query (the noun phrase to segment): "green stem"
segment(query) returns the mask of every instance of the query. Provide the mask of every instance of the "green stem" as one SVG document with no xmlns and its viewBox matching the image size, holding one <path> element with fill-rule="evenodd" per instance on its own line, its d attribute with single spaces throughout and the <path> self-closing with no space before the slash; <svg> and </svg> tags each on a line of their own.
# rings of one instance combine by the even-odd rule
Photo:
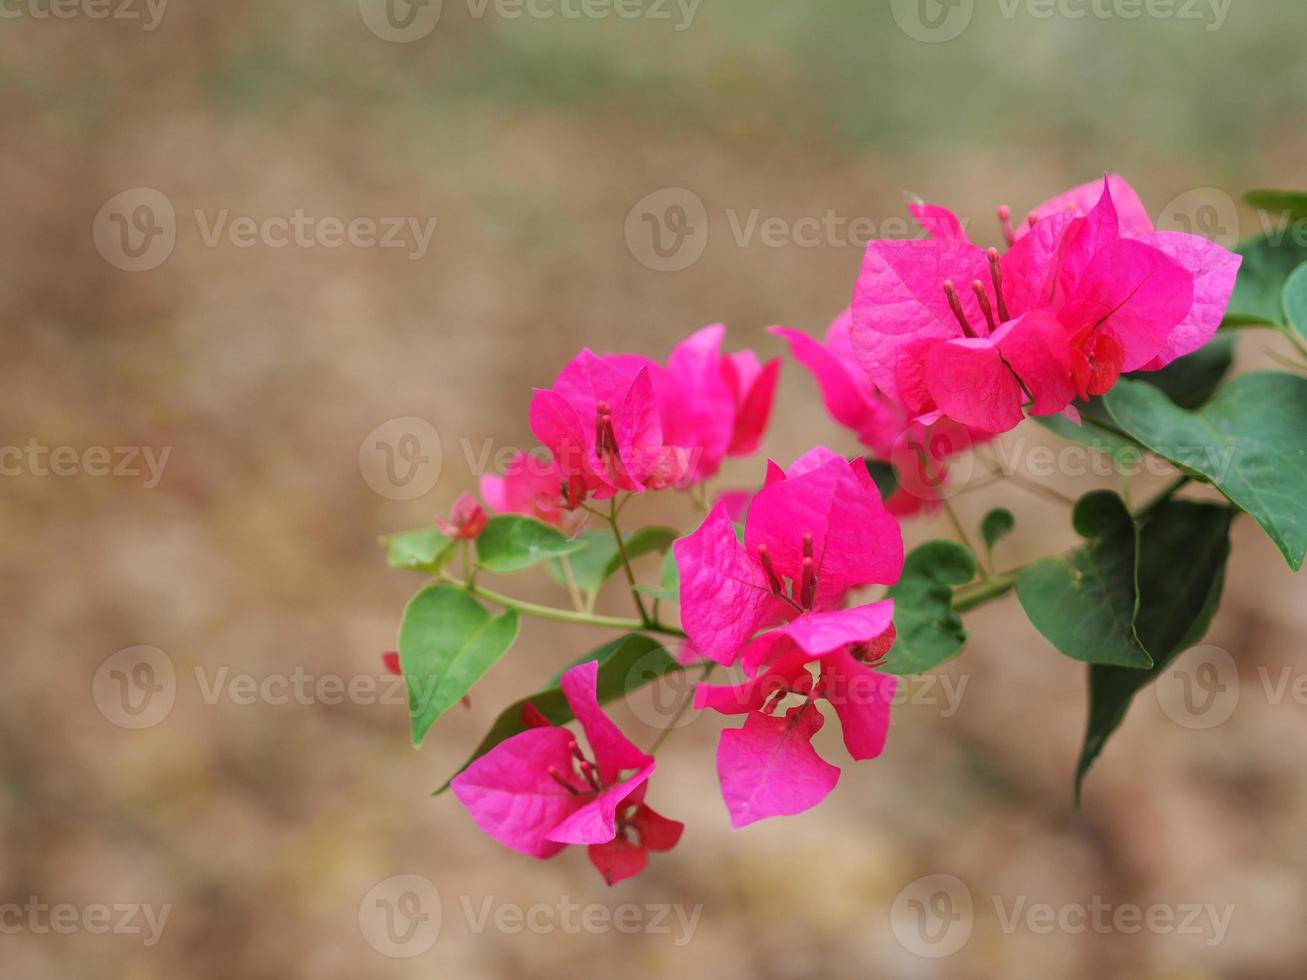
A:
<svg viewBox="0 0 1307 980">
<path fill-rule="evenodd" d="M 524 615 L 547 620 L 623 630 L 652 632 L 684 638 L 686 634 L 680 629 L 658 623 L 650 623 L 632 619 L 605 616 L 535 604 L 504 595 L 482 587 L 468 584 L 446 575 L 445 581 L 464 590 L 470 595 L 496 604 L 508 609 L 513 609 Z"/>
<path fill-rule="evenodd" d="M 677 728 L 694 701 L 693 692 L 690 696 L 684 701 L 668 725 L 659 735 L 655 741 L 650 747 L 647 754 L 654 755 L 672 733 Z M 717 666 L 716 662 L 708 661 L 704 666 L 700 679 L 701 683 L 706 681 L 711 675 Z"/>
<path fill-rule="evenodd" d="M 998 576 L 985 581 L 961 588 L 955 594 L 953 609 L 960 614 L 1004 596 L 1014 588 L 1016 583 L 1016 572 Z"/>
<path fill-rule="evenodd" d="M 648 613 L 638 590 L 637 583 L 617 520 L 620 509 L 615 497 L 612 502 L 610 514 L 608 520 L 613 532 L 624 572 L 635 605 L 641 620 L 645 626 L 651 626 L 653 622 Z"/>
</svg>

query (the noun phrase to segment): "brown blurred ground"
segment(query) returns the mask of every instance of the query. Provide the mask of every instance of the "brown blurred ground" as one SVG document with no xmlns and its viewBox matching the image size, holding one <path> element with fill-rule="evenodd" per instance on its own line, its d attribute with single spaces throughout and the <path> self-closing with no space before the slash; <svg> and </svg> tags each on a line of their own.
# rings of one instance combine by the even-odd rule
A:
<svg viewBox="0 0 1307 980">
<path fill-rule="evenodd" d="M 1300 669 L 1306 616 L 1301 586 L 1251 521 L 1239 523 L 1226 600 L 1207 641 L 1233 653 L 1246 684 L 1231 720 L 1211 730 L 1186 730 L 1143 695 L 1090 779 L 1083 809 L 1071 808 L 1070 777 L 1083 723 L 1083 671 L 1048 648 L 1010 601 L 973 614 L 970 649 L 942 672 L 965 693 L 949 718 L 928 691 L 899 711 L 886 756 L 854 767 L 819 811 L 730 834 L 712 773 L 716 722 L 701 718 L 667 743 L 650 800 L 690 826 L 682 846 L 618 891 L 605 888 L 578 852 L 535 863 L 482 838 L 450 797 L 429 798 L 507 699 L 528 692 L 601 636 L 535 621 L 464 711 L 442 720 L 420 754 L 409 749 L 404 708 L 391 704 L 207 704 L 195 674 L 375 676 L 416 578 L 385 569 L 376 535 L 426 523 L 476 480 L 463 448 L 529 446 L 528 398 L 581 345 L 659 355 L 703 322 L 727 321 L 734 345 L 780 353 L 760 328 L 779 322 L 818 332 L 847 298 L 860 256 L 856 246 L 736 244 L 731 217 L 898 217 L 906 189 L 952 205 L 989 239 L 996 202 L 1024 208 L 1110 167 L 1131 177 L 1155 211 L 1197 188 L 1199 206 L 1257 185 L 1303 185 L 1306 8 L 1237 0 L 1219 31 L 1173 20 L 1005 19 L 983 9 L 961 38 L 933 45 L 908 38 L 881 3 L 825 2 L 761 8 L 744 0 L 705 0 L 692 22 L 477 18 L 450 0 L 430 37 L 399 45 L 370 33 L 353 3 L 228 2 L 169 5 L 156 31 L 127 20 L 6 18 L 3 43 L 2 420 L 5 445 L 173 447 L 162 479 L 6 475 L 0 511 L 7 546 L 0 606 L 9 629 L 0 699 L 0 901 L 173 905 L 157 946 L 130 935 L 0 933 L 0 976 L 18 978 L 311 978 L 664 976 L 1293 978 L 1307 967 L 1302 704 L 1268 702 L 1256 670 Z M 207 246 L 192 214 L 438 217 L 430 251 Z M 993 895 L 1045 903 L 1234 904 L 1225 941 L 1167 934 L 1004 932 Z M 659 934 L 473 933 L 462 905 L 555 903 L 564 894 L 578 903 L 704 906 L 689 943 Z M 937 872 L 962 878 L 977 903 L 973 938 L 950 959 L 920 959 L 894 940 L 888 908 L 910 881 Z M 394 874 L 421 874 L 439 887 L 445 915 L 439 941 L 419 959 L 388 959 L 367 944 L 357 919 L 368 890 Z M 91 223 L 107 199 L 138 186 L 159 189 L 177 209 L 177 246 L 158 269 L 125 273 L 96 252 Z M 135 732 L 110 723 L 91 696 L 98 669 L 115 652 L 139 644 L 164 650 L 178 674 L 176 707 L 158 725 Z M 400 502 L 372 491 L 359 470 L 359 446 L 376 426 L 407 415 L 428 419 L 442 437 L 443 469 L 430 493 Z M 710 237 L 702 259 L 680 272 L 649 270 L 623 236 L 628 213 L 647 193 L 689 188 L 708 206 Z M 1063 510 L 1012 487 L 960 498 L 971 524 L 1000 501 L 1021 517 L 999 563 L 1013 566 L 1073 541 Z M 766 451 L 785 461 L 818 441 L 853 450 L 820 409 L 810 378 L 788 365 Z M 558 601 L 552 584 L 531 578 L 506 586 L 538 601 Z M 1262 362 L 1273 339 L 1242 337 L 1242 362 Z M 689 508 L 663 501 L 640 516 L 688 522 Z M 731 466 L 727 483 L 757 480 L 762 457 Z M 909 525 L 912 542 L 949 533 L 942 520 Z M 620 714 L 647 743 L 649 705 Z"/>
</svg>

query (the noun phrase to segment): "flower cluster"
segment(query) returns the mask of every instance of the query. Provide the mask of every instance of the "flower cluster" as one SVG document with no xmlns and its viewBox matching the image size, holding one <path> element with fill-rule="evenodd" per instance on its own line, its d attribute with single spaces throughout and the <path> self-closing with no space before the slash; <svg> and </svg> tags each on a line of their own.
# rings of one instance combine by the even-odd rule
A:
<svg viewBox="0 0 1307 980">
<path fill-rule="evenodd" d="M 704 487 L 728 457 L 755 454 L 767 428 L 781 364 L 746 351 L 723 354 L 724 326 L 706 326 L 675 347 L 664 364 L 639 355 L 580 352 L 531 402 L 530 423 L 541 449 L 514 457 L 503 473 L 481 478 L 482 505 L 465 494 L 438 525 L 448 546 L 464 553 L 464 577 L 444 574 L 439 589 L 462 589 L 469 629 L 455 674 L 471 677 L 443 703 L 455 703 L 479 675 L 466 661 L 488 648 L 492 620 L 473 600 L 497 602 L 509 610 L 607 626 L 623 621 L 591 616 L 602 575 L 584 600 L 568 563 L 579 547 L 598 547 L 580 533 L 592 517 L 609 523 L 615 539 L 595 567 L 624 568 L 639 617 L 629 629 L 646 637 L 675 636 L 692 652 L 670 667 L 702 670 L 692 707 L 744 719 L 719 735 L 716 772 L 732 827 L 808 810 L 832 792 L 841 772 L 812 745 L 830 710 L 852 760 L 874 759 L 885 747 L 897 678 L 883 669 L 897 639 L 893 599 L 869 599 L 865 589 L 897 584 L 905 563 L 899 518 L 933 506 L 952 456 L 1012 428 L 1029 415 L 1061 415 L 1078 422 L 1077 402 L 1108 392 L 1125 372 L 1154 371 L 1205 344 L 1221 321 L 1241 259 L 1206 239 L 1155 229 L 1131 187 L 1110 175 L 1042 204 L 1016 229 L 1006 208 L 998 209 L 1006 251 L 972 244 L 955 214 L 934 205 L 910 206 L 928 237 L 870 243 L 849 306 L 820 341 L 792 328 L 770 328 L 815 379 L 827 412 L 865 447 L 867 458 L 814 447 L 785 468 L 769 460 L 760 488 L 710 497 Z M 600 706 L 613 697 L 598 657 L 564 671 L 556 686 L 511 708 L 450 787 L 483 832 L 510 848 L 541 859 L 580 844 L 610 884 L 642 871 L 651 853 L 675 847 L 684 828 L 644 802 L 656 758 L 632 743 Z M 617 520 L 621 504 L 632 494 L 688 489 L 706 514 L 692 532 L 675 538 L 659 590 L 638 585 Z M 570 587 L 576 611 L 546 609 L 485 591 L 475 581 L 478 568 L 515 569 L 546 558 Z M 471 560 L 503 515 L 524 515 L 528 552 L 496 564 Z M 892 463 L 899 489 L 883 501 L 867 459 Z M 428 542 L 407 557 L 438 573 L 450 548 Z M 678 626 L 648 612 L 641 595 L 679 604 Z M 411 676 L 402 634 L 400 655 L 387 655 L 387 667 Z M 719 667 L 735 672 L 729 683 L 707 682 Z M 565 725 L 577 721 L 588 748 Z M 500 531 L 497 548 L 517 538 Z"/>
</svg>

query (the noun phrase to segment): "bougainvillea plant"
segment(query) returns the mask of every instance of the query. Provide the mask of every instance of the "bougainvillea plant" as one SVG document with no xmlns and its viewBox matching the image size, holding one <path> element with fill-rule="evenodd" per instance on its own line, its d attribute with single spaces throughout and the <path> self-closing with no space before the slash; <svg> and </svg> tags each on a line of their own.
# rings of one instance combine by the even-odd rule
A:
<svg viewBox="0 0 1307 980">
<path fill-rule="evenodd" d="M 966 612 L 1010 593 L 1057 652 L 1087 664 L 1088 721 L 1074 793 L 1137 693 L 1204 634 L 1220 601 L 1233 521 L 1244 513 L 1259 524 L 1296 571 L 1307 549 L 1307 242 L 1277 230 L 1230 251 L 1200 236 L 1157 230 L 1130 184 L 1114 174 L 1049 200 L 1016 227 L 1006 206 L 998 209 L 1004 250 L 972 244 L 957 216 L 937 205 L 911 204 L 922 237 L 869 243 L 850 303 L 821 340 L 782 326 L 771 328 L 813 378 L 829 415 L 866 449 L 856 456 L 817 446 L 794 461 L 758 463 L 755 488 L 708 491 L 725 458 L 756 454 L 768 424 L 781 361 L 723 352 L 724 326 L 703 327 L 659 362 L 636 354 L 579 353 L 531 400 L 530 427 L 542 446 L 517 455 L 429 528 L 388 536 L 389 562 L 433 579 L 408 604 L 388 668 L 405 675 L 414 745 L 513 646 L 523 616 L 589 625 L 608 634 L 598 648 L 569 656 L 553 684 L 504 708 L 465 764 L 445 783 L 481 830 L 503 845 L 540 859 L 580 844 L 609 884 L 632 876 L 681 839 L 682 823 L 657 811 L 656 755 L 681 714 L 644 750 L 629 739 L 602 707 L 677 672 L 691 672 L 695 694 L 679 708 L 729 716 L 715 754 L 720 789 L 732 827 L 809 810 L 834 790 L 842 770 L 817 752 L 812 737 L 831 719 L 852 761 L 874 760 L 885 747 L 899 676 L 926 673 L 963 651 Z M 1006 507 L 985 516 L 981 552 L 951 508 L 950 468 L 969 454 L 1029 491 L 1056 493 L 1002 467 L 987 443 L 1029 419 L 1115 463 L 1149 453 L 1174 471 L 1168 487 L 1140 505 L 1099 489 L 1070 502 L 1079 548 L 1003 572 L 991 568 L 995 545 L 1017 521 Z M 1239 328 L 1277 329 L 1291 349 L 1280 371 L 1252 371 L 1227 380 Z M 622 518 L 628 501 L 648 493 L 684 494 L 699 510 L 698 526 L 628 528 Z M 560 593 L 556 605 L 529 603 L 486 587 L 484 577 L 544 568 Z M 958 539 L 929 541 L 905 556 L 900 521 L 943 509 Z M 1307 221 L 1307 193 L 1254 192 L 1249 203 Z M 596 614 L 599 588 L 619 574 L 628 586 L 630 617 Z M 633 562 L 662 554 L 659 580 L 642 582 Z"/>
</svg>

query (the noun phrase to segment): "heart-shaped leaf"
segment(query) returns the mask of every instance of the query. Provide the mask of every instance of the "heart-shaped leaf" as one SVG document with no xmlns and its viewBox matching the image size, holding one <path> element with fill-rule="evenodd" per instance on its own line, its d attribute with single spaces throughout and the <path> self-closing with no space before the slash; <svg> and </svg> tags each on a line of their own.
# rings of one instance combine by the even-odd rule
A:
<svg viewBox="0 0 1307 980">
<path fill-rule="evenodd" d="M 489 519 L 477 540 L 478 563 L 488 571 L 502 573 L 518 571 L 549 559 L 580 551 L 586 546 L 583 541 L 570 539 L 559 530 L 536 519 L 518 515 L 499 515 Z"/>
<path fill-rule="evenodd" d="M 993 548 L 997 541 L 1011 533 L 1015 527 L 1015 518 L 1011 511 L 1004 508 L 997 508 L 987 513 L 981 523 L 980 531 L 987 550 L 992 553 Z"/>
<path fill-rule="evenodd" d="M 960 617 L 953 609 L 954 587 L 970 582 L 976 574 L 976 560 L 968 549 L 954 541 L 938 540 L 920 545 L 907 556 L 899 582 L 887 593 L 894 601 L 894 623 L 897 636 L 883 667 L 886 672 L 903 675 L 927 672 L 962 651 L 967 635 Z"/>
<path fill-rule="evenodd" d="M 1024 568 L 1017 579 L 1017 595 L 1031 623 L 1064 655 L 1088 663 L 1147 668 L 1153 663 L 1133 627 L 1138 602 L 1137 579 L 1138 534 L 1135 523 L 1121 498 L 1109 491 L 1097 491 L 1082 497 L 1075 507 L 1073 521 L 1076 531 L 1088 542 L 1066 557 L 1047 558 Z"/>
<path fill-rule="evenodd" d="M 584 655 L 568 667 L 590 661 L 598 661 L 597 696 L 600 704 L 608 704 L 682 667 L 662 647 L 659 642 L 644 634 L 632 633 L 618 638 Z M 497 745 L 528 727 L 523 712 L 528 703 L 554 725 L 563 725 L 574 719 L 571 709 L 559 685 L 560 673 L 546 689 L 519 700 L 503 710 L 472 754 L 459 769 L 455 776 Z M 436 791 L 437 795 L 449 788 L 449 780 Z"/>
<path fill-rule="evenodd" d="M 1154 681 L 1181 652 L 1201 640 L 1219 603 L 1230 548 L 1229 531 L 1236 511 L 1223 505 L 1171 499 L 1149 513 L 1141 529 L 1138 582 L 1140 601 L 1135 623 L 1136 634 L 1155 661 L 1149 670 L 1101 666 L 1089 667 L 1089 716 L 1084 742 L 1075 777 L 1075 794 L 1078 802 L 1084 777 L 1103 749 L 1106 740 L 1121 723 L 1136 692 Z"/>
<path fill-rule="evenodd" d="M 1171 403 L 1158 388 L 1132 381 L 1120 381 L 1104 400 L 1116 423 L 1136 439 L 1183 470 L 1205 478 L 1259 522 L 1296 571 L 1307 554 L 1307 404 L 1307 378 L 1280 372 L 1255 372 L 1235 378 L 1198 412 L 1188 412 Z"/>
<path fill-rule="evenodd" d="M 438 584 L 429 586 L 414 597 L 406 607 L 399 634 L 400 667 L 407 685 L 413 745 L 418 746 L 435 720 L 463 697 L 494 663 L 510 648 L 518 633 L 518 615 L 512 610 L 494 617 L 465 592 L 453 585 Z"/>
<path fill-rule="evenodd" d="M 381 539 L 386 543 L 388 564 L 392 567 L 416 570 L 431 575 L 438 575 L 453 553 L 453 541 L 435 528 L 429 528 L 393 534 Z"/>
</svg>

